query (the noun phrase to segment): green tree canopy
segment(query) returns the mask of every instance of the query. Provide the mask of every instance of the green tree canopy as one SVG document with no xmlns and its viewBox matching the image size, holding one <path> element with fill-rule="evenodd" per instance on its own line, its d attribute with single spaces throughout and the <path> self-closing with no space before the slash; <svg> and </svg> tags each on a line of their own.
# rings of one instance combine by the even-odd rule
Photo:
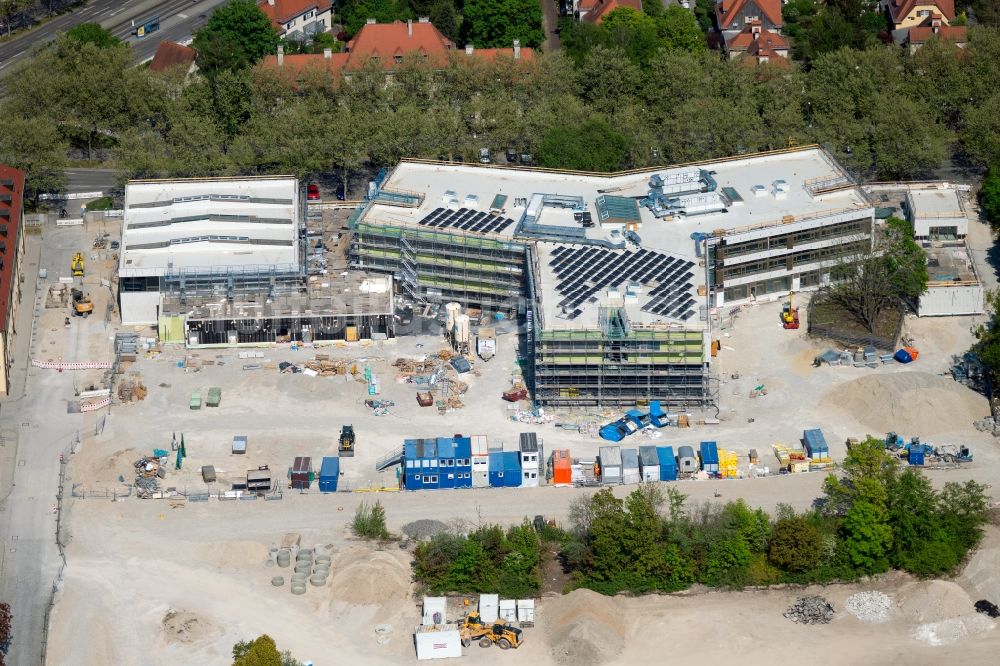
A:
<svg viewBox="0 0 1000 666">
<path fill-rule="evenodd" d="M 514 39 L 519 39 L 522 46 L 539 47 L 544 39 L 541 6 L 537 0 L 465 0 L 463 10 L 464 23 L 462 29 L 462 35 L 466 44 L 472 44 L 478 47 L 509 48 Z"/>
<path fill-rule="evenodd" d="M 117 38 L 108 30 L 102 27 L 99 23 L 93 22 L 86 22 L 77 25 L 67 31 L 66 35 L 71 39 L 81 44 L 88 43 L 93 44 L 101 48 L 109 48 L 122 46 L 123 42 Z"/>
<path fill-rule="evenodd" d="M 227 4 L 217 9 L 212 15 L 207 24 L 195 33 L 193 45 L 198 52 L 197 61 L 200 69 L 208 76 L 213 76 L 221 71 L 242 69 L 257 63 L 266 55 L 275 53 L 278 42 L 278 36 L 270 20 L 258 6 L 255 0 L 230 0 Z"/>
<path fill-rule="evenodd" d="M 795 516 L 777 521 L 771 536 L 768 553 L 769 560 L 777 567 L 790 572 L 803 572 L 813 568 L 818 564 L 822 553 L 822 537 L 819 531 L 802 516 Z"/>
<path fill-rule="evenodd" d="M 575 126 L 558 126 L 550 130 L 545 136 L 540 147 L 539 154 L 540 163 L 544 166 L 599 172 L 609 172 L 621 170 L 626 148 L 626 138 L 612 127 L 608 121 L 599 116 Z"/>
</svg>

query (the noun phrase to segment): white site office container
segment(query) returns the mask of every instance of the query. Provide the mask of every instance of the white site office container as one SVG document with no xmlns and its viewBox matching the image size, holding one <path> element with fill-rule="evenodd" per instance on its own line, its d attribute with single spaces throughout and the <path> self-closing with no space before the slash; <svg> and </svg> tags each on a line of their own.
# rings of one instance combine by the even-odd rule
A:
<svg viewBox="0 0 1000 666">
<path fill-rule="evenodd" d="M 525 600 L 517 600 L 517 619 L 522 624 L 534 624 L 535 604 L 534 599 L 527 599 Z"/>
<path fill-rule="evenodd" d="M 499 616 L 499 594 L 481 594 L 479 601 L 479 611 L 482 622 L 487 623 L 495 622 Z"/>
<path fill-rule="evenodd" d="M 428 597 L 423 597 L 422 624 L 426 626 L 444 624 L 447 620 L 446 616 L 447 612 L 447 599 L 444 597 Z"/>
<path fill-rule="evenodd" d="M 474 455 L 472 458 L 472 487 L 489 487 L 489 479 L 488 475 L 489 469 L 488 460 L 488 456 L 484 455 Z"/>
<path fill-rule="evenodd" d="M 499 600 L 499 617 L 509 622 L 513 622 L 517 620 L 516 604 L 516 600 L 511 599 L 507 600 Z"/>
<path fill-rule="evenodd" d="M 460 632 L 456 629 L 443 630 L 432 627 L 418 627 L 415 636 L 416 651 L 418 660 L 425 660 L 458 657 L 462 657 L 462 649 Z"/>
</svg>

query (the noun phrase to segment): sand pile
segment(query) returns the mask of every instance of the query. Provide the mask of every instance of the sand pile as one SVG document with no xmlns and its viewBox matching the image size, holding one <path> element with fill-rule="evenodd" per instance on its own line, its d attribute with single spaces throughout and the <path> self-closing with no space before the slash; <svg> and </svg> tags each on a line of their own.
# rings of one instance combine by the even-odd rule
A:
<svg viewBox="0 0 1000 666">
<path fill-rule="evenodd" d="M 897 372 L 881 374 L 870 374 L 831 389 L 822 401 L 823 406 L 839 408 L 850 414 L 854 419 L 877 435 L 890 431 L 904 431 L 926 437 L 963 428 L 989 414 L 989 407 L 984 397 L 944 377 L 921 372 Z"/>
<path fill-rule="evenodd" d="M 989 527 L 986 531 L 986 538 L 970 559 L 962 575 L 975 589 L 979 593 L 979 597 L 984 598 L 996 603 L 1000 602 L 1000 536 L 995 528 Z"/>
<path fill-rule="evenodd" d="M 948 581 L 936 580 L 909 584 L 900 589 L 899 595 L 901 611 L 907 619 L 918 624 L 912 631 L 913 637 L 930 645 L 944 645 L 954 643 L 965 637 L 979 634 L 992 629 L 995 623 L 985 616 L 975 612 L 973 601 L 958 584 Z"/>
<path fill-rule="evenodd" d="M 210 623 L 189 612 L 174 610 L 170 609 L 165 615 L 162 622 L 162 628 L 167 642 L 184 643 L 192 643 L 209 638 L 217 633 L 217 629 Z"/>
<path fill-rule="evenodd" d="M 546 601 L 544 608 L 545 620 L 552 657 L 556 663 L 565 666 L 598 666 L 616 658 L 624 648 L 627 630 L 621 619 L 622 613 L 616 600 L 588 590 L 579 589 L 552 601 Z"/>
<path fill-rule="evenodd" d="M 352 604 L 374 605 L 409 598 L 411 582 L 409 570 L 400 560 L 389 553 L 377 551 L 350 558 L 340 557 L 331 569 L 333 574 L 330 588 L 335 599 Z"/>
</svg>

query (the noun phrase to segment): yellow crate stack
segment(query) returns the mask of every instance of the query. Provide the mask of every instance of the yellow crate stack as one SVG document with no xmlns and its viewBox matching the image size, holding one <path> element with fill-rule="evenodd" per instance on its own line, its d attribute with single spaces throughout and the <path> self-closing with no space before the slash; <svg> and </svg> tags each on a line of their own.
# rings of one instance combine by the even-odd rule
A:
<svg viewBox="0 0 1000 666">
<path fill-rule="evenodd" d="M 780 467 L 784 468 L 788 466 L 790 459 L 790 449 L 779 443 L 775 443 L 772 448 L 777 459 Z"/>
<path fill-rule="evenodd" d="M 729 450 L 719 449 L 719 475 L 723 478 L 736 478 L 738 471 L 738 456 L 737 452 Z"/>
</svg>

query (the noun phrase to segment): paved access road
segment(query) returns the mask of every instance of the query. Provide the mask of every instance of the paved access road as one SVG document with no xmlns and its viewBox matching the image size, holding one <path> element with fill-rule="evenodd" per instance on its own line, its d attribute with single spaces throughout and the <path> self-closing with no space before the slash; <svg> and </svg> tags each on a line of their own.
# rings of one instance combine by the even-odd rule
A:
<svg viewBox="0 0 1000 666">
<path fill-rule="evenodd" d="M 224 0 L 93 0 L 85 6 L 75 11 L 57 17 L 31 30 L 18 35 L 0 45 L 0 75 L 4 75 L 14 68 L 15 64 L 30 56 L 33 49 L 56 38 L 61 33 L 82 22 L 97 22 L 131 45 L 137 62 L 151 59 L 161 39 L 184 41 L 190 38 L 192 33 L 205 23 L 216 7 L 223 4 Z M 133 21 L 138 24 L 155 16 L 160 16 L 161 29 L 142 39 L 132 37 Z"/>
</svg>

